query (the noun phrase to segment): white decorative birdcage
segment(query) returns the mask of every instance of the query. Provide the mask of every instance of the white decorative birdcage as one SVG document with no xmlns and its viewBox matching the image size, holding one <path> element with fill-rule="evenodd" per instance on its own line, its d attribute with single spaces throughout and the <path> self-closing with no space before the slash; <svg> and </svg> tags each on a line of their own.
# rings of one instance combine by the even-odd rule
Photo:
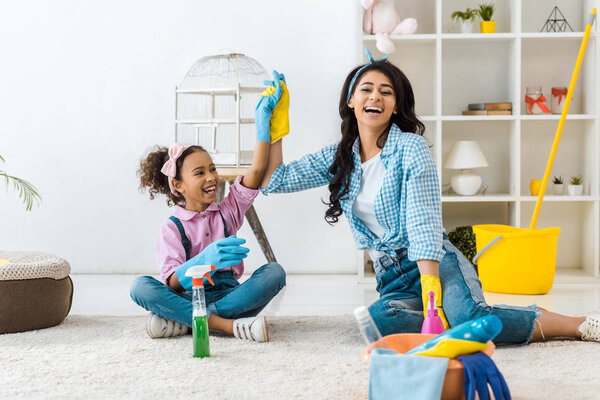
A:
<svg viewBox="0 0 600 400">
<path fill-rule="evenodd" d="M 181 83 L 176 89 L 175 98 L 175 141 L 181 143 L 193 143 L 203 146 L 211 155 L 217 166 L 241 167 L 251 165 L 255 140 L 254 111 L 261 92 L 265 89 L 263 81 L 269 78 L 263 67 L 255 60 L 242 54 L 232 53 L 201 58 L 192 66 Z"/>
</svg>

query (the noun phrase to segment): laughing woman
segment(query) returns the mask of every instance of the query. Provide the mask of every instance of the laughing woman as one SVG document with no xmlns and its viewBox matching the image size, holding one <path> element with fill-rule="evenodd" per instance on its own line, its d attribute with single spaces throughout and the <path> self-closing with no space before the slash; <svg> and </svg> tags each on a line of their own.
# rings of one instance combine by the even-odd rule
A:
<svg viewBox="0 0 600 400">
<path fill-rule="evenodd" d="M 423 135 L 425 125 L 415 116 L 412 86 L 406 76 L 396 67 L 385 60 L 374 61 L 369 53 L 371 62 L 356 68 L 347 76 L 341 94 L 339 110 L 341 121 L 341 141 L 286 165 L 282 161 L 281 141 L 271 145 L 268 168 L 262 185 L 264 194 L 293 192 L 328 185 L 330 193 L 325 219 L 333 225 L 343 212 L 350 225 L 357 248 L 367 249 L 373 261 L 380 298 L 368 308 L 382 335 L 406 332 L 420 332 L 429 291 L 435 291 L 437 306 L 446 328 L 487 315 L 495 315 L 502 320 L 504 330 L 494 339 L 496 343 L 523 344 L 560 336 L 600 342 L 600 320 L 597 316 L 581 317 L 564 316 L 540 309 L 535 305 L 524 307 L 501 305 L 490 306 L 485 302 L 480 282 L 472 265 L 449 241 L 442 226 L 440 191 L 435 164 Z"/>
</svg>

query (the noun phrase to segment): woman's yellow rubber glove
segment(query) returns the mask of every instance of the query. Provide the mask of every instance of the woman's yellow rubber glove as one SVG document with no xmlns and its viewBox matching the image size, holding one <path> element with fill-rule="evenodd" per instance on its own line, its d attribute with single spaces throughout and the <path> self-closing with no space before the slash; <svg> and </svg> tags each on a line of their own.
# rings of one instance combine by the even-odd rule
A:
<svg viewBox="0 0 600 400">
<path fill-rule="evenodd" d="M 282 90 L 281 96 L 276 106 L 273 110 L 270 122 L 270 135 L 271 143 L 276 142 L 288 134 L 290 129 L 289 118 L 289 92 L 286 85 L 284 74 L 279 74 L 279 78 Z M 261 93 L 261 96 L 268 96 L 275 93 L 276 89 L 274 85 L 270 85 L 266 90 Z"/>
<path fill-rule="evenodd" d="M 427 312 L 429 300 L 429 292 L 433 291 L 435 295 L 436 306 L 438 309 L 438 313 L 443 323 L 446 330 L 450 328 L 449 324 L 446 318 L 442 308 L 442 292 L 440 278 L 432 275 L 421 274 L 422 298 L 423 303 L 424 317 L 427 317 Z"/>
</svg>

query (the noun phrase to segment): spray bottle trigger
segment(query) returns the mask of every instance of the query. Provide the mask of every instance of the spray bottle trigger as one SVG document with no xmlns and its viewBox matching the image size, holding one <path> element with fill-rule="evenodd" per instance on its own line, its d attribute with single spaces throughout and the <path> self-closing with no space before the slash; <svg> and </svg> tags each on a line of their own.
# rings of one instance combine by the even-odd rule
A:
<svg viewBox="0 0 600 400">
<path fill-rule="evenodd" d="M 193 278 L 193 286 L 203 286 L 203 278 L 206 277 L 209 282 L 214 286 L 216 286 L 210 274 L 211 272 L 216 270 L 215 265 L 197 265 L 191 267 L 186 271 L 185 275 Z"/>
<path fill-rule="evenodd" d="M 210 272 L 208 272 L 203 276 L 206 277 L 209 283 L 213 286 L 215 286 L 215 284 L 211 277 Z M 216 266 L 215 265 L 211 265 L 211 271 L 215 271 L 216 270 Z"/>
</svg>

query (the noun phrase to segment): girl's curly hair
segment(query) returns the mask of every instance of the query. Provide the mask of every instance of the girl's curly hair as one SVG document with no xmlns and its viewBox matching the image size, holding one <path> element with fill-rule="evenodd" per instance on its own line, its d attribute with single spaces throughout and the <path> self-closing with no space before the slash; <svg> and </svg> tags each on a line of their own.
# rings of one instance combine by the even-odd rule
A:
<svg viewBox="0 0 600 400">
<path fill-rule="evenodd" d="M 176 196 L 171 192 L 168 181 L 168 177 L 161 172 L 162 167 L 169 158 L 167 147 L 156 146 L 155 148 L 150 150 L 148 154 L 140 160 L 140 166 L 136 174 L 140 177 L 140 182 L 139 191 L 143 193 L 147 187 L 152 201 L 156 194 L 163 194 L 167 196 L 167 203 L 169 206 L 182 204 L 186 202 L 183 196 Z M 176 161 L 177 173 L 174 179 L 181 180 L 180 170 L 184 160 L 188 155 L 198 151 L 206 151 L 202 146 L 193 145 L 186 149 Z"/>
</svg>

